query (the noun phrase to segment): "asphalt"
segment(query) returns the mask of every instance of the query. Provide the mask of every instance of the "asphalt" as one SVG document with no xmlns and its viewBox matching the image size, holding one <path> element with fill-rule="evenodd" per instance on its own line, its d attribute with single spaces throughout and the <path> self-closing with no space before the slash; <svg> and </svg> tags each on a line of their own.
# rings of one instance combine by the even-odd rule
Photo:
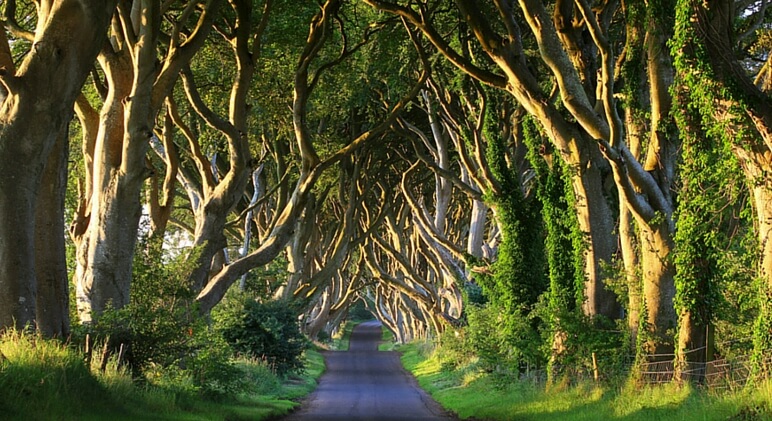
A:
<svg viewBox="0 0 772 421">
<path fill-rule="evenodd" d="M 381 326 L 378 321 L 364 322 L 355 327 L 351 335 L 349 351 L 332 351 L 324 353 L 327 368 L 320 380 L 319 386 L 301 405 L 300 409 L 281 420 L 284 421 L 376 421 L 419 420 L 424 421 L 457 419 L 447 413 L 417 385 L 414 378 L 404 370 L 396 352 L 379 352 L 377 348 L 381 338 Z"/>
</svg>

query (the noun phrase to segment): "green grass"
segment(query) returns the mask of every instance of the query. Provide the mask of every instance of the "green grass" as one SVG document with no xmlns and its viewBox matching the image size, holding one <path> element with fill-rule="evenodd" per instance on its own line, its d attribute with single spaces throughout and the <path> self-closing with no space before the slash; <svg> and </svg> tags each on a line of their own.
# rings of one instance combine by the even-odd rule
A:
<svg viewBox="0 0 772 421">
<path fill-rule="evenodd" d="M 382 341 L 379 345 L 379 351 L 391 351 L 395 350 L 396 345 L 394 336 L 392 332 L 384 326 L 382 324 Z"/>
<path fill-rule="evenodd" d="M 280 379 L 263 364 L 257 361 L 241 360 L 234 362 L 249 385 L 242 394 L 224 396 L 217 400 L 207 399 L 190 389 L 190 382 L 183 377 L 170 379 L 151 379 L 146 385 L 140 385 L 131 379 L 130 375 L 111 362 L 104 373 L 87 367 L 79 353 L 55 341 L 48 341 L 31 334 L 22 334 L 11 331 L 0 337 L 0 420 L 108 420 L 112 421 L 135 420 L 261 420 L 286 414 L 298 404 L 299 399 L 311 392 L 316 386 L 316 381 L 325 369 L 322 355 L 315 349 L 306 351 L 306 370 L 302 374 Z"/>
<path fill-rule="evenodd" d="M 471 418 L 493 420 L 622 420 L 628 421 L 669 420 L 772 420 L 772 381 L 737 392 L 721 394 L 708 393 L 691 388 L 668 385 L 657 387 L 637 388 L 624 386 L 617 388 L 603 387 L 590 383 L 549 391 L 531 383 L 511 379 L 507 381 L 489 374 L 482 373 L 475 369 L 473 364 L 455 371 L 443 371 L 440 362 L 429 355 L 419 342 L 399 347 L 405 367 L 415 375 L 420 385 L 447 409 L 456 413 L 463 419 Z"/>
<path fill-rule="evenodd" d="M 347 321 L 342 328 L 338 331 L 337 335 L 333 336 L 332 340 L 328 347 L 330 350 L 343 351 L 347 351 L 349 348 L 349 342 L 351 333 L 356 325 L 360 323 L 355 321 Z"/>
</svg>

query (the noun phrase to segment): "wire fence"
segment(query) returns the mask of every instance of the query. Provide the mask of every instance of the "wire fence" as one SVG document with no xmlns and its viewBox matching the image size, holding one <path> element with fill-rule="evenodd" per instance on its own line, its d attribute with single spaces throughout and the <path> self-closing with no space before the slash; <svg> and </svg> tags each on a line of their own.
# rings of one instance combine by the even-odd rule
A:
<svg viewBox="0 0 772 421">
<path fill-rule="evenodd" d="M 678 366 L 674 354 L 671 358 L 665 359 L 658 355 L 659 361 L 642 362 L 637 366 L 640 381 L 651 385 L 668 383 L 674 381 L 678 375 L 678 381 L 686 381 L 703 386 L 708 389 L 717 391 L 726 390 L 737 390 L 745 387 L 755 374 L 762 378 L 768 377 L 772 363 L 772 356 L 765 357 L 758 361 L 751 361 L 750 357 L 744 356 L 716 359 L 705 362 L 683 362 Z"/>
<path fill-rule="evenodd" d="M 713 352 L 726 353 L 730 356 L 716 358 L 704 347 L 686 351 L 684 356 L 688 361 L 679 361 L 676 354 L 660 354 L 642 355 L 637 359 L 631 355 L 623 356 L 599 355 L 593 354 L 573 363 L 559 368 L 558 372 L 575 381 L 593 380 L 598 381 L 617 379 L 628 379 L 632 376 L 640 383 L 650 385 L 661 385 L 673 382 L 688 382 L 706 390 L 718 392 L 740 390 L 753 381 L 772 378 L 772 354 L 752 359 L 748 354 L 750 350 L 746 347 L 731 348 L 728 340 L 720 344 L 721 348 L 713 348 Z M 542 367 L 521 372 L 521 377 L 537 383 L 548 382 L 548 372 Z"/>
</svg>

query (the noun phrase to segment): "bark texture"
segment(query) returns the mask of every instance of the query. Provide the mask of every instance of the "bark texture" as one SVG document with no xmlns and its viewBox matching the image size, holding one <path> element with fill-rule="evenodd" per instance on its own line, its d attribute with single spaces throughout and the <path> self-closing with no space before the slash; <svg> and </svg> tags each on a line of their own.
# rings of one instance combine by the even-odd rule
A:
<svg viewBox="0 0 772 421">
<path fill-rule="evenodd" d="M 35 266 L 35 213 L 44 168 L 50 153 L 66 124 L 72 117 L 73 104 L 105 38 L 105 31 L 116 2 L 97 0 L 65 0 L 56 2 L 42 1 L 39 5 L 38 25 L 35 31 L 32 48 L 16 72 L 0 76 L 0 80 L 8 93 L 0 108 L 0 179 L 5 180 L 0 186 L 0 217 L 3 221 L 0 231 L 0 329 L 12 326 L 22 327 L 35 321 L 37 284 Z"/>
</svg>

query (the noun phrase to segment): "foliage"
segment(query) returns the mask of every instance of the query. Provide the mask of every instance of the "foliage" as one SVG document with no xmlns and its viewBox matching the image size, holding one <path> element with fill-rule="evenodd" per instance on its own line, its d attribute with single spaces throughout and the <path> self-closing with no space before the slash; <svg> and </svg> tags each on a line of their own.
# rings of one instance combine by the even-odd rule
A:
<svg viewBox="0 0 772 421">
<path fill-rule="evenodd" d="M 465 282 L 463 291 L 464 295 L 464 302 L 470 305 L 484 305 L 487 303 L 487 299 L 486 299 L 482 289 L 477 283 L 471 282 Z M 475 265 L 471 263 L 472 260 L 467 259 L 467 265 L 470 267 L 474 267 Z"/>
<path fill-rule="evenodd" d="M 285 256 L 280 255 L 263 266 L 250 270 L 247 274 L 244 291 L 246 293 L 256 297 L 268 297 L 272 296 L 281 284 L 282 280 L 288 276 L 287 269 L 287 261 Z"/>
<path fill-rule="evenodd" d="M 754 327 L 754 359 L 760 366 L 765 360 L 768 364 L 769 353 L 763 351 L 772 349 L 772 319 L 759 316 L 756 320 Z M 772 314 L 772 293 L 767 289 L 762 291 L 759 298 L 760 306 L 760 314 L 765 315 Z M 768 371 L 770 367 L 763 367 Z"/>
<path fill-rule="evenodd" d="M 747 109 L 754 106 L 754 100 L 738 85 L 742 83 L 734 74 L 728 77 L 719 73 L 726 70 L 712 64 L 705 44 L 701 42 L 692 16 L 700 5 L 693 0 L 678 0 L 676 10 L 675 33 L 670 43 L 678 80 L 676 86 L 683 86 L 676 97 L 680 102 L 679 126 L 694 130 L 710 143 L 705 145 L 692 140 L 692 149 L 686 149 L 685 164 L 687 190 L 691 182 L 691 205 L 688 194 L 681 212 L 685 220 L 679 225 L 683 228 L 680 257 L 683 265 L 677 302 L 681 308 L 695 308 L 702 300 L 701 293 L 708 292 L 709 304 L 715 305 L 718 300 L 716 289 L 701 291 L 698 284 L 702 280 L 694 277 L 696 269 L 692 264 L 708 257 L 707 267 L 712 267 L 711 271 L 721 271 L 723 259 L 727 248 L 721 244 L 721 239 L 714 237 L 716 222 L 705 218 L 715 218 L 721 215 L 717 207 L 724 200 L 721 196 L 726 189 L 723 177 L 733 177 L 733 161 L 728 159 L 731 148 L 754 149 L 761 140 L 757 133 L 750 133 L 742 128 L 753 126 L 747 120 Z M 769 307 L 765 305 L 767 283 L 760 283 L 759 308 L 754 341 L 757 355 L 772 349 L 772 342 L 765 339 L 768 335 L 764 329 L 766 321 L 770 319 Z M 744 253 L 757 257 L 759 251 L 757 247 L 741 247 Z M 697 309 L 703 318 L 710 317 L 711 307 Z M 695 173 L 705 168 L 711 168 L 704 174 Z M 747 184 L 760 182 L 754 179 L 747 180 Z M 704 193 L 708 187 L 713 189 L 709 195 Z M 720 246 L 714 253 L 710 248 Z M 711 202 L 711 198 L 718 199 L 718 203 Z"/>
<path fill-rule="evenodd" d="M 439 364 L 436 356 L 420 351 L 421 343 L 416 342 L 400 347 L 403 365 L 415 375 L 420 386 L 426 390 L 442 405 L 462 418 L 497 420 L 599 420 L 603 419 L 646 420 L 755 420 L 768 419 L 772 413 L 772 383 L 768 381 L 754 387 L 724 394 L 716 394 L 672 384 L 648 387 L 643 389 L 621 386 L 615 383 L 607 386 L 586 381 L 560 389 L 545 389 L 528 377 L 501 382 L 497 376 L 476 370 L 471 364 L 449 371 Z"/>
<path fill-rule="evenodd" d="M 507 150 L 493 113 L 487 112 L 484 132 L 487 142 L 486 156 L 493 174 L 500 184 L 500 191 L 490 193 L 487 199 L 494 209 L 498 223 L 502 231 L 502 238 L 496 261 L 492 265 L 493 274 L 489 276 L 477 276 L 478 283 L 482 288 L 490 307 L 496 309 L 500 323 L 498 333 L 506 342 L 510 349 L 501 355 L 505 358 L 523 358 L 517 363 L 538 363 L 541 358 L 537 343 L 529 341 L 538 335 L 536 331 L 540 321 L 529 315 L 538 298 L 547 288 L 546 266 L 543 247 L 542 225 L 539 216 L 538 203 L 525 198 L 519 176 L 514 168 L 510 168 L 507 158 Z"/>
<path fill-rule="evenodd" d="M 500 308 L 492 304 L 480 307 L 472 305 L 468 310 L 468 317 L 467 338 L 470 348 L 479 359 L 484 371 L 514 371 L 528 364 L 537 364 L 543 360 L 538 344 L 540 343 L 538 335 L 531 327 L 533 322 L 526 317 L 516 317 L 519 315 L 505 315 Z M 505 329 L 504 323 L 508 324 L 509 329 Z"/>
<path fill-rule="evenodd" d="M 112 357 L 103 372 L 97 368 L 90 372 L 81 353 L 73 347 L 55 340 L 47 340 L 33 334 L 8 330 L 0 339 L 0 418 L 7 420 L 56 419 L 67 420 L 96 419 L 126 420 L 147 419 L 182 420 L 257 420 L 284 415 L 297 404 L 296 400 L 312 390 L 324 367 L 322 356 L 313 350 L 308 352 L 309 372 L 284 384 L 263 361 L 237 359 L 231 363 L 235 374 L 248 386 L 236 393 L 217 397 L 216 402 L 211 400 L 212 395 L 201 395 L 193 385 L 191 377 L 178 367 L 175 373 L 165 372 L 162 377 L 148 377 L 149 382 L 137 383 Z"/>
<path fill-rule="evenodd" d="M 737 273 L 723 272 L 731 267 L 728 261 L 736 255 L 726 251 L 742 247 L 732 237 L 741 225 L 748 226 L 747 222 L 736 216 L 746 214 L 740 207 L 743 203 L 742 178 L 739 166 L 731 151 L 728 139 L 700 129 L 700 116 L 685 104 L 681 104 L 675 111 L 683 143 L 680 177 L 679 203 L 676 215 L 675 255 L 674 260 L 676 271 L 675 279 L 677 292 L 674 302 L 677 311 L 682 315 L 688 312 L 697 326 L 707 326 L 716 322 L 722 315 L 722 309 L 726 307 L 724 292 L 730 284 L 738 282 Z M 743 250 L 743 254 L 752 255 L 752 250 Z M 676 98 L 683 98 L 676 92 Z"/>
<path fill-rule="evenodd" d="M 183 393 L 195 393 L 214 400 L 242 391 L 246 388 L 241 373 L 231 363 L 232 350 L 219 334 L 209 327 L 206 320 L 199 316 L 187 283 L 186 256 L 178 256 L 164 264 L 163 251 L 152 242 L 141 242 L 139 246 L 141 251 L 135 254 L 131 302 L 123 309 L 108 309 L 90 325 L 81 326 L 78 333 L 81 342 L 85 341 L 85 334 L 89 335 L 91 348 L 99 348 L 95 344 L 107 343 L 108 348 L 128 365 L 137 379 L 143 379 Z"/>
<path fill-rule="evenodd" d="M 440 333 L 438 338 L 437 345 L 434 350 L 436 354 L 435 357 L 443 370 L 454 370 L 461 366 L 468 364 L 470 360 L 476 357 L 470 345 L 467 335 L 467 327 L 456 329 L 447 329 Z M 498 333 L 494 338 L 499 338 Z"/>
<path fill-rule="evenodd" d="M 581 313 L 581 304 L 584 300 L 584 274 L 583 253 L 586 248 L 576 215 L 573 211 L 575 204 L 574 192 L 569 179 L 570 171 L 558 154 L 550 154 L 551 166 L 541 152 L 547 140 L 539 131 L 534 121 L 527 117 L 523 123 L 524 140 L 528 150 L 528 159 L 536 175 L 536 193 L 541 205 L 541 212 L 546 232 L 545 246 L 548 265 L 550 286 L 546 296 L 546 307 L 542 311 L 542 319 L 546 321 L 543 340 L 546 354 L 551 354 L 548 369 L 550 377 L 554 377 L 559 366 L 569 367 L 578 361 L 585 359 L 588 355 L 578 352 L 580 348 L 593 349 L 595 344 L 582 342 L 580 337 L 591 326 Z"/>
<path fill-rule="evenodd" d="M 140 242 L 134 259 L 131 298 L 129 305 L 121 309 L 107 309 L 92 324 L 81 326 L 79 334 L 84 340 L 85 334 L 89 334 L 94 342 L 107 341 L 117 352 L 122 345 L 126 354 L 126 360 L 137 375 L 152 364 L 166 367 L 173 364 L 204 343 L 197 344 L 195 334 L 205 329 L 203 321 L 198 318 L 197 312 L 193 306 L 193 296 L 187 285 L 187 271 L 184 255 L 164 264 L 160 248 L 149 242 Z"/>
<path fill-rule="evenodd" d="M 246 295 L 235 295 L 228 298 L 212 315 L 216 328 L 236 353 L 241 356 L 263 360 L 279 374 L 283 375 L 303 369 L 302 353 L 306 349 L 308 342 L 301 332 L 298 323 L 297 312 L 290 303 L 278 300 L 261 302 Z"/>
</svg>

